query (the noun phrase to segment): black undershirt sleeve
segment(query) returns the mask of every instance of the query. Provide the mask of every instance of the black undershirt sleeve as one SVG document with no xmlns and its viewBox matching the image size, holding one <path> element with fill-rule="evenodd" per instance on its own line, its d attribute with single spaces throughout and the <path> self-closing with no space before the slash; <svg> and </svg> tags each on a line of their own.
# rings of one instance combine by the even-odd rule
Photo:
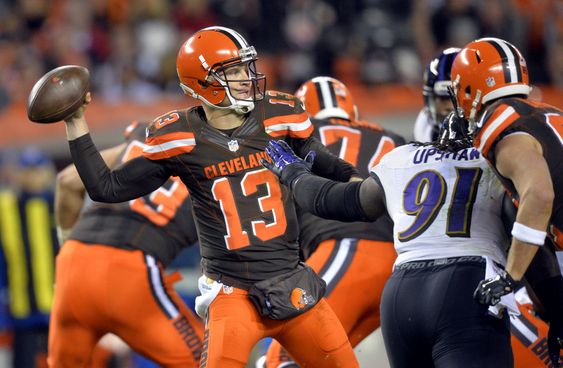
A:
<svg viewBox="0 0 563 368">
<path fill-rule="evenodd" d="M 317 139 L 312 136 L 306 139 L 290 139 L 288 142 L 292 148 L 299 157 L 304 158 L 311 150 L 315 151 L 316 155 L 313 165 L 312 170 L 317 175 L 337 181 L 345 182 L 354 176 L 360 177 L 359 171 L 354 166 L 334 155 Z"/>
<path fill-rule="evenodd" d="M 309 174 L 304 174 L 297 179 L 293 186 L 293 194 L 296 201 L 302 209 L 323 218 L 348 222 L 355 221 L 370 221 L 374 218 L 369 218 L 362 207 L 360 199 L 360 190 L 362 182 L 358 181 L 343 183 L 337 182 L 313 175 Z"/>
<path fill-rule="evenodd" d="M 127 201 L 147 194 L 155 190 L 163 184 L 170 176 L 165 166 L 144 157 L 138 157 L 113 170 L 109 169 L 94 144 L 89 133 L 69 142 L 70 151 L 75 165 L 88 193 L 92 200 L 96 201 L 113 203 Z"/>
</svg>

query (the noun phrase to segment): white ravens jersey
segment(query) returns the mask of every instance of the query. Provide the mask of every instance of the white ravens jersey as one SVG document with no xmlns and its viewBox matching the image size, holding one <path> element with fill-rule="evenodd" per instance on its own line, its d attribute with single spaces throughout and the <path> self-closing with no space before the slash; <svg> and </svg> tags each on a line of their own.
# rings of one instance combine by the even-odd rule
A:
<svg viewBox="0 0 563 368">
<path fill-rule="evenodd" d="M 417 146 L 410 144 L 397 148 L 385 155 L 379 164 L 370 171 L 378 178 L 385 192 L 387 210 L 394 222 L 394 243 L 398 256 L 395 265 L 411 261 L 463 256 L 487 256 L 501 264 L 505 264 L 505 249 L 508 240 L 500 217 L 504 192 L 502 185 L 478 151 L 472 147 L 453 153 L 443 152 L 431 146 Z"/>
</svg>

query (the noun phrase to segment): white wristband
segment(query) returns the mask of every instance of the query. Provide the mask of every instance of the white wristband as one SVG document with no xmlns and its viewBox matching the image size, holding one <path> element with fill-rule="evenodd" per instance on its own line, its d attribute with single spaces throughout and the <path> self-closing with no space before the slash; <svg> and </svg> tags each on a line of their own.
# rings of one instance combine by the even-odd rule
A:
<svg viewBox="0 0 563 368">
<path fill-rule="evenodd" d="M 540 231 L 527 226 L 517 222 L 514 222 L 513 228 L 511 232 L 512 236 L 521 241 L 527 243 L 543 246 L 545 242 L 545 240 L 547 233 L 544 231 Z"/>
</svg>

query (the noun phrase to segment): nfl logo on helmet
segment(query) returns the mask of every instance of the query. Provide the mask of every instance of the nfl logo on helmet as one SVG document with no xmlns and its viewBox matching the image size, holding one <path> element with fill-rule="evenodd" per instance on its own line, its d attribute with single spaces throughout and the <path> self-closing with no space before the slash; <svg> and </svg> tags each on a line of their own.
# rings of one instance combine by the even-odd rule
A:
<svg viewBox="0 0 563 368">
<path fill-rule="evenodd" d="M 494 78 L 490 76 L 486 79 L 486 83 L 488 87 L 493 87 L 496 83 Z"/>
<path fill-rule="evenodd" d="M 228 147 L 230 151 L 234 152 L 238 151 L 239 147 L 238 141 L 236 140 L 232 140 L 228 142 Z"/>
</svg>

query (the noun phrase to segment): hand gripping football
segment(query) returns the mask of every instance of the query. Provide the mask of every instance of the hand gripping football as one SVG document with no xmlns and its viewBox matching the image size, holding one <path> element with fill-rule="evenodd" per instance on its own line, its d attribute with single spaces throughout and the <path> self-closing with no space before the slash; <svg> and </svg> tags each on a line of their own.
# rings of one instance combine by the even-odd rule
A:
<svg viewBox="0 0 563 368">
<path fill-rule="evenodd" d="M 85 97 L 89 89 L 89 72 L 87 68 L 75 65 L 67 65 L 53 69 L 36 82 L 31 91 L 28 99 L 27 112 L 29 120 L 38 123 L 48 124 L 63 120 L 74 113 L 84 102 Z"/>
</svg>

